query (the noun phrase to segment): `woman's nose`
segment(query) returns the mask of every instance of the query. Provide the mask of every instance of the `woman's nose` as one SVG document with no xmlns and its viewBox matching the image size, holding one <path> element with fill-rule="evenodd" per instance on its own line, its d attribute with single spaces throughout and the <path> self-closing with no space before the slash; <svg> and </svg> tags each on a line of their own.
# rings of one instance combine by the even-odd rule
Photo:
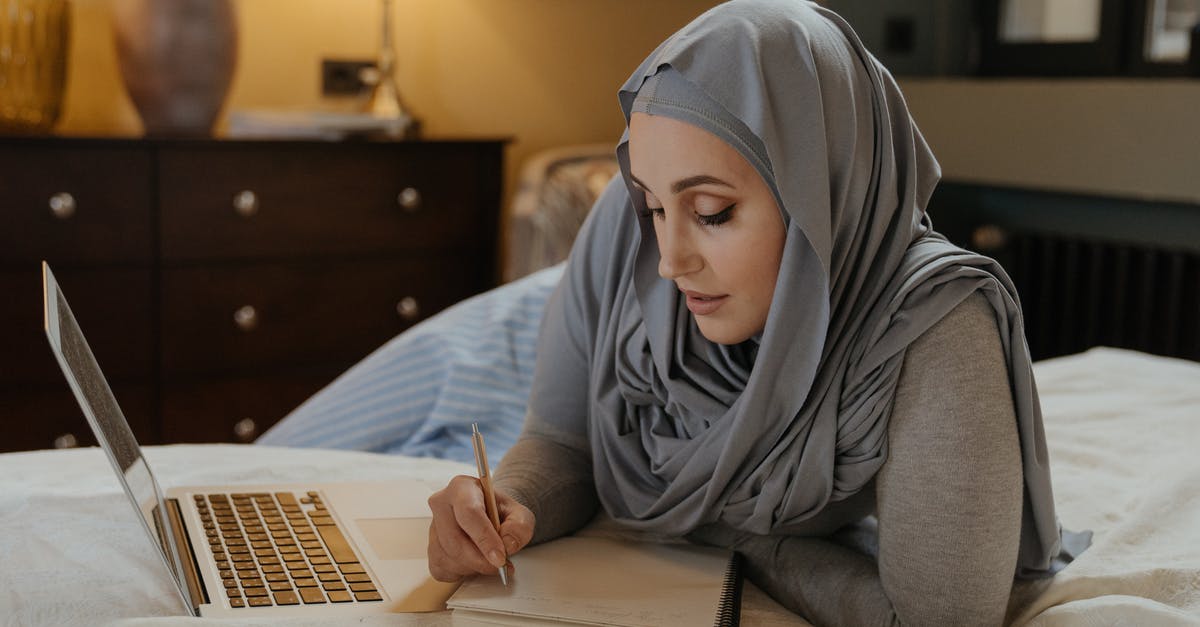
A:
<svg viewBox="0 0 1200 627">
<path fill-rule="evenodd" d="M 702 266 L 702 260 L 693 247 L 690 236 L 686 230 L 686 226 L 676 224 L 672 225 L 672 220 L 668 218 L 658 223 L 655 231 L 660 253 L 659 273 L 664 279 L 673 280 L 699 270 Z"/>
</svg>

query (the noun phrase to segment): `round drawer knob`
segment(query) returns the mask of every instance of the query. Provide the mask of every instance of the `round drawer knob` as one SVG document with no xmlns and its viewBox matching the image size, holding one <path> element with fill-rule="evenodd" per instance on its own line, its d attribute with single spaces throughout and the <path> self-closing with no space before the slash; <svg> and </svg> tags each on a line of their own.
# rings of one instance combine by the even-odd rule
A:
<svg viewBox="0 0 1200 627">
<path fill-rule="evenodd" d="M 76 201 L 70 193 L 63 192 L 52 195 L 48 202 L 50 210 L 55 217 L 64 220 L 69 218 L 75 213 L 77 206 Z"/>
<path fill-rule="evenodd" d="M 982 252 L 996 251 L 1004 248 L 1007 242 L 1007 233 L 1000 227 L 993 225 L 984 225 L 976 228 L 972 233 L 971 242 L 975 249 Z"/>
<path fill-rule="evenodd" d="M 419 303 L 414 297 L 405 297 L 399 301 L 396 307 L 397 312 L 401 318 L 407 321 L 412 321 L 417 319 L 420 314 Z"/>
<path fill-rule="evenodd" d="M 409 212 L 415 212 L 421 207 L 421 193 L 415 188 L 411 187 L 407 187 L 398 194 L 397 201 L 400 207 Z"/>
<path fill-rule="evenodd" d="M 257 311 L 252 305 L 246 305 L 239 308 L 234 312 L 233 319 L 238 328 L 246 332 L 252 331 L 257 327 L 258 321 Z"/>
<path fill-rule="evenodd" d="M 76 437 L 70 433 L 66 433 L 55 438 L 53 442 L 54 449 L 59 449 L 76 448 L 79 444 Z"/>
<path fill-rule="evenodd" d="M 250 217 L 256 214 L 259 207 L 259 203 L 256 195 L 253 191 L 247 190 L 243 190 L 235 195 L 233 199 L 233 206 L 238 214 L 244 217 Z"/>
<path fill-rule="evenodd" d="M 233 433 L 238 442 L 249 443 L 255 438 L 258 432 L 256 422 L 250 418 L 245 418 L 236 422 L 233 428 Z"/>
</svg>

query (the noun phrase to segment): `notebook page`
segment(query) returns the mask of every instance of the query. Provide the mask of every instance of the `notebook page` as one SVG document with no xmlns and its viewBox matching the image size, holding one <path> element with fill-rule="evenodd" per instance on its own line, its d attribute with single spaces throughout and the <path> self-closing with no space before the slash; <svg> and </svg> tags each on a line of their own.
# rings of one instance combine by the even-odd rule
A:
<svg viewBox="0 0 1200 627">
<path fill-rule="evenodd" d="M 567 537 L 523 550 L 512 558 L 516 570 L 506 589 L 496 577 L 477 577 L 463 584 L 446 605 L 478 624 L 486 624 L 488 612 L 496 624 L 520 624 L 513 618 L 538 618 L 570 624 L 618 625 L 628 627 L 650 627 L 712 625 L 717 615 L 731 552 L 727 550 L 683 544 L 638 543 L 599 537 Z"/>
</svg>

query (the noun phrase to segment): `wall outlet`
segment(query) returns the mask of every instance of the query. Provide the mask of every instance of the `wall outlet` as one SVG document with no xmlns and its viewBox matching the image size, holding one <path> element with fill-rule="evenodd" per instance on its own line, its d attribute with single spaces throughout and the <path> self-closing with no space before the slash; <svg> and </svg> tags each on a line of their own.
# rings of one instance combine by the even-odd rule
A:
<svg viewBox="0 0 1200 627">
<path fill-rule="evenodd" d="M 363 80 L 363 69 L 375 69 L 375 61 L 368 60 L 323 59 L 321 65 L 321 83 L 322 95 L 329 96 L 350 96 L 362 94 L 370 89 L 371 85 Z"/>
</svg>

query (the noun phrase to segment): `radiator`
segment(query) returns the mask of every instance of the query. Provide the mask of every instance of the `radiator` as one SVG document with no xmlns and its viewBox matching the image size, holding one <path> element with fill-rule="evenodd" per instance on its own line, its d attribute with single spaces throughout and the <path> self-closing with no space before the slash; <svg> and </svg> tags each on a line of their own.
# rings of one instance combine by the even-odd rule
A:
<svg viewBox="0 0 1200 627">
<path fill-rule="evenodd" d="M 1016 285 L 1024 313 L 1027 340 L 1034 360 L 1084 351 L 1094 345 L 1133 349 L 1159 355 L 1200 360 L 1200 251 L 1176 250 L 1108 241 L 1080 239 L 1052 233 L 1007 231 L 994 226 L 981 226 L 971 234 L 975 249 L 996 259 L 1006 268 Z"/>
</svg>

